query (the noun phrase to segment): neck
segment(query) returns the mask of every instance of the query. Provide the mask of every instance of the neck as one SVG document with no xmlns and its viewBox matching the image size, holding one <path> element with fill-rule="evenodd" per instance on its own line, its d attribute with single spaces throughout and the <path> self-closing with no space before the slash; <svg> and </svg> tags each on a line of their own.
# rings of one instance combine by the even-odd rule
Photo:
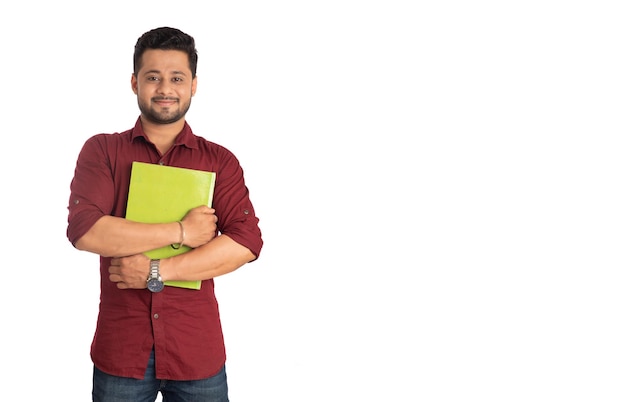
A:
<svg viewBox="0 0 626 402">
<path fill-rule="evenodd" d="M 174 143 L 176 137 L 182 130 L 186 120 L 183 118 L 173 123 L 167 124 L 158 124 L 154 123 L 142 116 L 141 117 L 142 129 L 151 142 L 154 143 L 162 155 L 165 154 Z"/>
</svg>

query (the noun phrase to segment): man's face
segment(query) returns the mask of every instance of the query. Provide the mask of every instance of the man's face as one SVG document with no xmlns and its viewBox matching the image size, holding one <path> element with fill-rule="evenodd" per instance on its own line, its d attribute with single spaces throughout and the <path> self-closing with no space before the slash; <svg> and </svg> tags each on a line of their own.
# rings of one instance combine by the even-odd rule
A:
<svg viewBox="0 0 626 402">
<path fill-rule="evenodd" d="M 177 50 L 165 50 L 149 49 L 143 53 L 141 67 L 136 76 L 132 76 L 131 82 L 132 88 L 137 97 L 140 110 L 143 116 L 152 122 L 158 124 L 169 124 L 178 121 L 184 117 L 190 106 L 191 98 L 195 93 L 197 82 L 196 78 L 192 78 L 192 73 L 189 67 L 187 54 Z"/>
</svg>

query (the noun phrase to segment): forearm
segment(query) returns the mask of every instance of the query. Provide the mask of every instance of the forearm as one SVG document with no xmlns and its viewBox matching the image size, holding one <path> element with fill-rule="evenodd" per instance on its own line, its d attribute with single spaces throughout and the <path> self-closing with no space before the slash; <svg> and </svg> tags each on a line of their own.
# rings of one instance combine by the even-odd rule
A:
<svg viewBox="0 0 626 402">
<path fill-rule="evenodd" d="M 247 248 L 236 242 L 226 235 L 220 235 L 204 245 L 179 255 L 167 259 L 161 260 L 161 275 L 164 281 L 189 281 L 210 279 L 233 271 L 245 264 L 255 259 L 255 255 Z"/>
<path fill-rule="evenodd" d="M 123 218 L 110 216 L 103 216 L 75 244 L 76 249 L 92 252 L 107 257 L 119 257 L 137 254 L 161 247 L 179 242 L 181 234 L 180 227 L 177 222 L 153 224 L 140 223 L 127 220 Z"/>
</svg>

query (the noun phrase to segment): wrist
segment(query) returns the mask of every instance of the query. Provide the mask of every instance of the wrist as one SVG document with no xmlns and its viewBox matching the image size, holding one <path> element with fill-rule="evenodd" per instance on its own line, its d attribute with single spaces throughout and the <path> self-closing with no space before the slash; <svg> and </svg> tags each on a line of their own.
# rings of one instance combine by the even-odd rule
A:
<svg viewBox="0 0 626 402">
<path fill-rule="evenodd" d="M 185 233 L 184 226 L 181 220 L 176 222 L 179 229 L 179 238 L 178 243 L 174 243 L 170 246 L 175 249 L 179 249 L 184 245 L 185 239 Z"/>
<path fill-rule="evenodd" d="M 157 293 L 163 290 L 164 284 L 163 280 L 160 274 L 160 259 L 152 259 L 149 264 L 150 270 L 147 280 L 147 289 L 154 293 Z"/>
</svg>

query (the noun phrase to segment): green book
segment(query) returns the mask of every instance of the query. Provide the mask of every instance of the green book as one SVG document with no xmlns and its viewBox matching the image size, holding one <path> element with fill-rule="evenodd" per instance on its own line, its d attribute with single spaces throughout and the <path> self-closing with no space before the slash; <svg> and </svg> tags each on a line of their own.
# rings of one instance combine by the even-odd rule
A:
<svg viewBox="0 0 626 402">
<path fill-rule="evenodd" d="M 212 205 L 216 174 L 211 172 L 134 161 L 132 167 L 126 213 L 126 219 L 138 222 L 149 223 L 162 223 L 173 222 L 181 220 L 189 210 L 201 205 Z M 152 259 L 161 259 L 181 254 L 191 249 L 184 245 L 177 249 L 169 245 L 144 253 Z M 194 289 L 200 289 L 202 281 L 166 281 L 165 285 Z"/>
</svg>

